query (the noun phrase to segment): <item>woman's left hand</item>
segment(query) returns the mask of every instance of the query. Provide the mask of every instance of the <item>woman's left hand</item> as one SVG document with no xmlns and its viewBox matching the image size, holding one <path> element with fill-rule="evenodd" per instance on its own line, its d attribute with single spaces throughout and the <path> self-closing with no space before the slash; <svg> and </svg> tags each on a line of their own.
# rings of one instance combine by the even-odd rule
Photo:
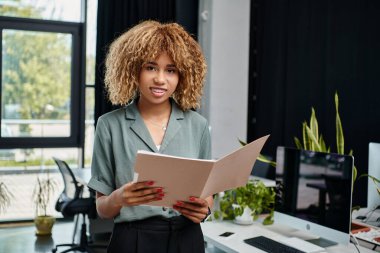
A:
<svg viewBox="0 0 380 253">
<path fill-rule="evenodd" d="M 188 201 L 177 201 L 177 203 L 172 208 L 178 211 L 184 216 L 191 220 L 195 223 L 199 223 L 203 221 L 207 216 L 209 211 L 210 203 L 209 204 L 210 200 L 212 204 L 212 197 L 209 197 L 205 199 L 203 199 L 195 197 L 190 197 Z"/>
</svg>

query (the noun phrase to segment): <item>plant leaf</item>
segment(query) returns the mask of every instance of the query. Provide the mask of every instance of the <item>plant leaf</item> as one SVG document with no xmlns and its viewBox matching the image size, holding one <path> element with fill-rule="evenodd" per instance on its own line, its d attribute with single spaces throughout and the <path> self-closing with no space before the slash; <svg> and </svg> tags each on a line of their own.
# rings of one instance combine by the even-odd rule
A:
<svg viewBox="0 0 380 253">
<path fill-rule="evenodd" d="M 356 205 L 358 206 L 353 206 L 351 210 L 352 211 L 356 211 L 354 210 L 358 211 L 360 208 L 360 206 Z"/>
<path fill-rule="evenodd" d="M 276 162 L 272 161 L 264 156 L 260 154 L 259 155 L 257 159 L 258 160 L 262 162 L 270 164 L 272 167 L 276 167 Z"/>
<path fill-rule="evenodd" d="M 294 137 L 294 141 L 297 148 L 298 149 L 302 149 L 302 145 L 300 141 L 297 137 Z"/>
<path fill-rule="evenodd" d="M 335 96 L 335 100 L 336 118 L 336 137 L 337 153 L 340 154 L 344 154 L 344 137 L 341 120 L 339 114 L 339 101 L 338 94 L 336 91 Z"/>
<path fill-rule="evenodd" d="M 323 152 L 327 152 L 326 144 L 325 143 L 322 135 L 321 133 L 319 140 L 319 142 L 321 146 L 321 151 Z"/>
<path fill-rule="evenodd" d="M 318 139 L 319 134 L 318 131 L 318 123 L 315 115 L 315 111 L 313 107 L 312 106 L 312 111 L 310 121 L 310 127 L 311 131 L 316 138 Z"/>
<path fill-rule="evenodd" d="M 313 143 L 314 148 L 309 150 L 316 151 L 321 151 L 321 148 L 318 142 L 318 137 L 314 136 L 313 132 L 311 130 L 308 126 L 306 126 L 306 130 L 307 134 L 309 137 L 311 143 Z"/>
<path fill-rule="evenodd" d="M 15 197 L 14 196 L 9 190 L 5 184 L 4 182 L 0 182 L 0 215 L 3 211 L 4 213 L 8 207 L 9 207 L 11 203 L 11 199 Z"/>
<path fill-rule="evenodd" d="M 308 136 L 306 128 L 307 128 L 307 123 L 305 122 L 307 121 L 303 122 L 302 127 L 302 132 L 304 147 L 305 150 L 310 150 L 310 140 Z"/>
<path fill-rule="evenodd" d="M 244 146 L 248 143 L 245 142 L 240 139 L 238 139 L 239 143 L 243 146 Z"/>
</svg>

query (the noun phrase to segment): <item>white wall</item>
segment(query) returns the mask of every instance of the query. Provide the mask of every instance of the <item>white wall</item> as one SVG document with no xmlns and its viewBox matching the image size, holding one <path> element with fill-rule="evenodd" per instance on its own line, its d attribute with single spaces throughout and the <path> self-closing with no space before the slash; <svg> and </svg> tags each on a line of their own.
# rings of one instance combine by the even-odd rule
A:
<svg viewBox="0 0 380 253">
<path fill-rule="evenodd" d="M 240 147 L 238 139 L 246 140 L 247 130 L 248 84 L 249 58 L 249 34 L 250 12 L 250 0 L 200 0 L 199 21 L 199 41 L 205 54 L 208 64 L 208 74 L 206 82 L 205 92 L 201 112 L 209 121 L 211 127 L 212 145 L 212 152 L 213 158 L 218 158 Z"/>
</svg>

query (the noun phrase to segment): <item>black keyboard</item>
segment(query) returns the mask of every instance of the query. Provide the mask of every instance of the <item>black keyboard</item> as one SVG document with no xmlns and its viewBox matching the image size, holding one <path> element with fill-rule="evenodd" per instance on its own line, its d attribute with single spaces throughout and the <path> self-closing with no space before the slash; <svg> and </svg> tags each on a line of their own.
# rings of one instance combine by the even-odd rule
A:
<svg viewBox="0 0 380 253">
<path fill-rule="evenodd" d="M 263 236 L 257 236 L 259 237 L 248 238 L 250 239 L 245 239 L 244 242 L 250 245 L 267 252 L 274 253 L 306 253 L 304 252 L 299 250 L 271 239 Z"/>
</svg>

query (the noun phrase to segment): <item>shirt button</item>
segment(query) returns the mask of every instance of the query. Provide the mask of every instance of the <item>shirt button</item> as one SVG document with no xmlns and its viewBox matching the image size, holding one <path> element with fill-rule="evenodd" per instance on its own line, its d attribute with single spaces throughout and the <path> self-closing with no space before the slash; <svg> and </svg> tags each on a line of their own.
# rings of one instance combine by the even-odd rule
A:
<svg viewBox="0 0 380 253">
<path fill-rule="evenodd" d="M 168 209 L 166 207 L 162 207 L 162 210 L 165 211 Z"/>
</svg>

